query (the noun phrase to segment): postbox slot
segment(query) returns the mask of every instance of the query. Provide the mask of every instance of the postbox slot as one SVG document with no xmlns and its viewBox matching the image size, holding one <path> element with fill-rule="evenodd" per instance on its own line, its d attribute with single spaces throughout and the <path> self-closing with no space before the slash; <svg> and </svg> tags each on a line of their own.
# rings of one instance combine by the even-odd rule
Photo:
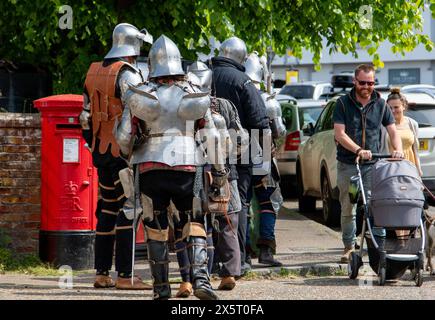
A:
<svg viewBox="0 0 435 320">
<path fill-rule="evenodd" d="M 78 129 L 80 128 L 81 130 L 81 125 L 79 124 L 56 124 L 56 129 L 67 129 L 65 130 L 72 129 Z"/>
</svg>

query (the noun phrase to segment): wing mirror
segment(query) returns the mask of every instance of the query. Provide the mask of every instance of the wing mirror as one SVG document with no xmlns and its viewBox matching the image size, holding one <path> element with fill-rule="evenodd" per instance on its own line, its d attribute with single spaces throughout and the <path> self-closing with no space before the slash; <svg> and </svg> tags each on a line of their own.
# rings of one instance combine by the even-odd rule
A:
<svg viewBox="0 0 435 320">
<path fill-rule="evenodd" d="M 304 135 L 307 136 L 312 136 L 314 133 L 314 126 L 312 122 L 309 123 L 303 126 L 302 130 Z"/>
</svg>

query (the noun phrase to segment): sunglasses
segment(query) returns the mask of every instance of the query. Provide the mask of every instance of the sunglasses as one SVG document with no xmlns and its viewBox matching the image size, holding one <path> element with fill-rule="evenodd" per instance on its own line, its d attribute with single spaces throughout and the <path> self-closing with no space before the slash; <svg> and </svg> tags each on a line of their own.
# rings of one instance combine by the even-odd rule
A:
<svg viewBox="0 0 435 320">
<path fill-rule="evenodd" d="M 358 80 L 356 77 L 355 80 L 360 84 L 358 85 L 363 86 L 367 85 L 370 86 L 374 86 L 375 84 L 375 82 L 373 81 L 364 81 Z"/>
</svg>

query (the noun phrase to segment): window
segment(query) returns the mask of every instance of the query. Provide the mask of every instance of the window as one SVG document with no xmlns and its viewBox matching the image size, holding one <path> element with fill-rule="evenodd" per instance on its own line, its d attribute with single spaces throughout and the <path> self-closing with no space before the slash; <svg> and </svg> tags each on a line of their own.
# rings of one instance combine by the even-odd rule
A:
<svg viewBox="0 0 435 320">
<path fill-rule="evenodd" d="M 399 69 L 389 69 L 389 83 L 392 84 L 400 85 L 413 84 L 419 84 L 420 82 L 420 69 L 418 68 L 403 68 Z"/>
<path fill-rule="evenodd" d="M 299 118 L 301 130 L 306 124 L 311 123 L 315 124 L 315 123 L 319 117 L 323 109 L 322 107 L 309 107 L 307 108 L 299 108 Z"/>
<path fill-rule="evenodd" d="M 435 126 L 435 105 L 409 105 L 409 107 L 406 113 L 406 115 L 417 121 L 420 127 L 424 127 Z"/>
<path fill-rule="evenodd" d="M 326 107 L 324 109 L 319 118 L 315 127 L 315 133 L 327 130 L 333 129 L 333 120 L 332 118 L 336 103 L 335 101 L 331 101 L 333 102 L 328 103 Z"/>
<path fill-rule="evenodd" d="M 284 94 L 292 96 L 297 99 L 312 99 L 314 94 L 314 87 L 309 85 L 292 85 L 290 86 L 286 86 L 278 93 L 280 94 Z"/>
<path fill-rule="evenodd" d="M 322 94 L 328 94 L 332 92 L 333 88 L 332 86 L 325 86 L 323 89 Z"/>
</svg>

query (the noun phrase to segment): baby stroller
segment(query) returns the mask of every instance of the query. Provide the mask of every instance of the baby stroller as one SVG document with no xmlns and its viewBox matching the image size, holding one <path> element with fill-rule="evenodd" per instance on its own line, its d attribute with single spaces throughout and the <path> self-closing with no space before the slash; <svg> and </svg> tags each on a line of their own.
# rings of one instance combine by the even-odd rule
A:
<svg viewBox="0 0 435 320">
<path fill-rule="evenodd" d="M 348 275 L 350 279 L 357 279 L 359 269 L 362 265 L 364 238 L 366 241 L 370 267 L 377 273 L 379 285 L 383 286 L 386 280 L 399 279 L 408 269 L 412 270 L 413 278 L 417 286 L 421 286 L 423 281 L 422 275 L 424 260 L 425 230 L 423 226 L 422 216 L 424 203 L 423 185 L 416 168 L 412 163 L 406 160 L 379 160 L 372 167 L 372 186 L 370 203 L 367 203 L 359 164 L 357 159 L 356 166 L 358 175 L 351 178 L 358 181 L 359 195 L 362 199 L 364 214 L 364 218 L 360 248 L 358 252 L 352 252 L 349 259 L 348 268 Z M 402 240 L 397 240 L 395 230 L 408 230 L 409 234 Z M 374 235 L 373 227 L 380 227 L 386 230 L 387 237 Z M 390 155 L 373 154 L 373 159 L 391 158 Z"/>
</svg>

